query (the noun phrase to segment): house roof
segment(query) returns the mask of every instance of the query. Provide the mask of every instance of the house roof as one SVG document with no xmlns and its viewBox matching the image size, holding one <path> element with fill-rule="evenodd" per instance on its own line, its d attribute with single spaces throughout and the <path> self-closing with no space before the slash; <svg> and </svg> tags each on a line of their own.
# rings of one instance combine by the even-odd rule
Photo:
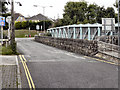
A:
<svg viewBox="0 0 120 90">
<path fill-rule="evenodd" d="M 23 15 L 19 13 L 15 13 L 14 16 L 14 17 L 16 21 L 19 16 L 24 17 Z"/>
<path fill-rule="evenodd" d="M 27 18 L 25 19 L 29 21 L 30 20 L 41 20 L 39 21 L 46 20 L 52 20 L 50 19 L 45 16 L 41 14 L 37 14 L 39 15 L 35 15 L 29 18 Z"/>
</svg>

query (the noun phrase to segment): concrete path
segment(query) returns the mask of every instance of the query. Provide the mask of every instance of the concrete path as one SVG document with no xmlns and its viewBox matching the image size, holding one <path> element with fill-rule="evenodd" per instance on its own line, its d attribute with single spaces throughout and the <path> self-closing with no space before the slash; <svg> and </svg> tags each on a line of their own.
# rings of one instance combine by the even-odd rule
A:
<svg viewBox="0 0 120 90">
<path fill-rule="evenodd" d="M 20 88 L 21 86 L 21 82 L 20 78 L 19 67 L 18 63 L 17 56 L 2 56 L 1 54 L 0 59 L 0 82 L 1 80 L 0 85 L 0 90 L 3 88 L 8 88 L 6 89 L 11 88 Z"/>
</svg>

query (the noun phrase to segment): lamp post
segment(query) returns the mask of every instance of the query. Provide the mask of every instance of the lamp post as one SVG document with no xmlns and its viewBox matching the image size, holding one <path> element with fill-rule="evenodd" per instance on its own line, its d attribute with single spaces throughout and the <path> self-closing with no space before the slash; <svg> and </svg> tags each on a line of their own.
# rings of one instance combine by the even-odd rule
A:
<svg viewBox="0 0 120 90">
<path fill-rule="evenodd" d="M 42 7 L 43 9 L 43 14 L 45 17 L 45 8 L 48 7 L 54 7 L 52 6 L 45 6 L 33 5 L 35 7 Z M 43 28 L 45 34 L 45 18 L 43 18 Z"/>
</svg>

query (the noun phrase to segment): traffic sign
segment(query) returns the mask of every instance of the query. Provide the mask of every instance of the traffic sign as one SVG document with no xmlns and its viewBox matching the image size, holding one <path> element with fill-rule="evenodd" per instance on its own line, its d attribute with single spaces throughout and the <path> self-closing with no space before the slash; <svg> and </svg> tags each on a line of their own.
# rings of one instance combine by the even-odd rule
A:
<svg viewBox="0 0 120 90">
<path fill-rule="evenodd" d="M 5 26 L 5 17 L 0 17 L 0 26 Z"/>
<path fill-rule="evenodd" d="M 11 16 L 9 16 L 6 18 L 6 22 L 9 23 L 11 22 Z"/>
</svg>

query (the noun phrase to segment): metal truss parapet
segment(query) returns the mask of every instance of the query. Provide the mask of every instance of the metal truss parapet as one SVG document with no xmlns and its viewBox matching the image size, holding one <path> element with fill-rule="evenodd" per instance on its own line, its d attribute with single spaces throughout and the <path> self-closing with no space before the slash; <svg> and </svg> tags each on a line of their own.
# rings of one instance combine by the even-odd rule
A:
<svg viewBox="0 0 120 90">
<path fill-rule="evenodd" d="M 97 37 L 98 35 L 98 37 L 102 35 L 103 35 L 102 32 L 102 24 L 101 24 L 95 23 L 97 24 L 86 24 L 72 25 L 65 26 L 53 28 L 48 29 L 47 32 L 51 33 L 52 35 L 52 37 L 61 38 L 68 38 L 77 39 L 81 39 L 94 40 L 96 36 Z M 110 32 L 110 35 L 113 35 L 113 32 L 109 31 L 107 32 Z"/>
</svg>

